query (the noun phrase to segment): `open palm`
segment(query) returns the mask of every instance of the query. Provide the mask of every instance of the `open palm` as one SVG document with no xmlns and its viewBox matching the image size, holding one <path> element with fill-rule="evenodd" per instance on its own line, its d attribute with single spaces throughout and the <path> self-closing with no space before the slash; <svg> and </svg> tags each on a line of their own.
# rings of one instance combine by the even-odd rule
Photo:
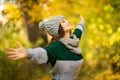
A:
<svg viewBox="0 0 120 80">
<path fill-rule="evenodd" d="M 17 43 L 18 48 L 7 48 L 8 52 L 6 53 L 8 58 L 10 58 L 12 60 L 16 60 L 28 57 L 28 55 L 26 49 L 24 47 Z"/>
</svg>

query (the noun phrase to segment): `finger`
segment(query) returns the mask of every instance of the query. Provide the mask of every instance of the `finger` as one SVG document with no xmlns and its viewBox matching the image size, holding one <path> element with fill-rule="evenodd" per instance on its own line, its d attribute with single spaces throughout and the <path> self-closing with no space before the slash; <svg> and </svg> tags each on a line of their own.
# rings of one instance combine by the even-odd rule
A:
<svg viewBox="0 0 120 80">
<path fill-rule="evenodd" d="M 15 54 L 15 52 L 6 52 L 5 54 L 9 55 L 10 54 Z"/>
<path fill-rule="evenodd" d="M 81 14 L 78 15 L 81 16 Z"/>
<path fill-rule="evenodd" d="M 14 48 L 6 48 L 6 50 L 16 51 L 15 50 Z"/>
<path fill-rule="evenodd" d="M 80 15 L 80 17 L 81 21 L 85 22 L 84 19 L 82 15 Z"/>
<path fill-rule="evenodd" d="M 10 55 L 12 56 L 6 56 L 11 59 L 18 57 L 15 55 Z"/>
<path fill-rule="evenodd" d="M 22 47 L 22 45 L 18 42 L 15 44 L 19 47 Z"/>
<path fill-rule="evenodd" d="M 79 18 L 83 20 L 83 16 L 82 15 L 78 15 L 81 17 Z"/>
<path fill-rule="evenodd" d="M 14 58 L 10 59 L 12 60 L 18 60 L 20 58 L 16 57 Z"/>
</svg>

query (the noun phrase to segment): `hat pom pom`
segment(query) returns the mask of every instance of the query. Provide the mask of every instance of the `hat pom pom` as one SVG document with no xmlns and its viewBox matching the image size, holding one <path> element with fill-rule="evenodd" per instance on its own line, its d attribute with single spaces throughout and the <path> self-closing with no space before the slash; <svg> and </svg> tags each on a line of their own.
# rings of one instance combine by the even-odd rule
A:
<svg viewBox="0 0 120 80">
<path fill-rule="evenodd" d="M 40 22 L 39 23 L 39 28 L 43 29 L 44 27 L 44 21 Z"/>
</svg>

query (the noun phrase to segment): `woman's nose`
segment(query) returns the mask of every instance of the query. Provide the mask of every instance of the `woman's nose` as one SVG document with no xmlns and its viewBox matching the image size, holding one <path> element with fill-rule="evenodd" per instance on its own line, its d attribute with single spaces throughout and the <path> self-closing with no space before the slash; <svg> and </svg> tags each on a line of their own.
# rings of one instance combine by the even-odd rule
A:
<svg viewBox="0 0 120 80">
<path fill-rule="evenodd" d="M 67 20 L 68 23 L 71 23 L 69 22 L 71 21 Z"/>
</svg>

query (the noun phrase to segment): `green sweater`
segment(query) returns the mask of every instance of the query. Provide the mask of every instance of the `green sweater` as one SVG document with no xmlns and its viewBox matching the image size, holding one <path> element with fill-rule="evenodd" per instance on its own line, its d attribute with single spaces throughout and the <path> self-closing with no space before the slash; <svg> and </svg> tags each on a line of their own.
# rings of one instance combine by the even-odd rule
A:
<svg viewBox="0 0 120 80">
<path fill-rule="evenodd" d="M 47 46 L 43 48 L 47 51 L 48 59 L 47 63 L 48 62 L 50 62 L 52 66 L 54 66 L 56 62 L 56 60 L 63 60 L 63 61 L 67 60 L 71 61 L 69 60 L 74 61 L 75 60 L 79 60 L 83 59 L 83 56 L 80 54 L 76 54 L 70 51 L 69 49 L 64 46 L 64 43 L 63 45 L 60 41 L 56 41 L 51 43 Z M 81 30 L 76 28 L 74 32 L 72 33 L 74 34 L 78 37 L 77 38 L 81 39 L 82 31 Z"/>
</svg>

